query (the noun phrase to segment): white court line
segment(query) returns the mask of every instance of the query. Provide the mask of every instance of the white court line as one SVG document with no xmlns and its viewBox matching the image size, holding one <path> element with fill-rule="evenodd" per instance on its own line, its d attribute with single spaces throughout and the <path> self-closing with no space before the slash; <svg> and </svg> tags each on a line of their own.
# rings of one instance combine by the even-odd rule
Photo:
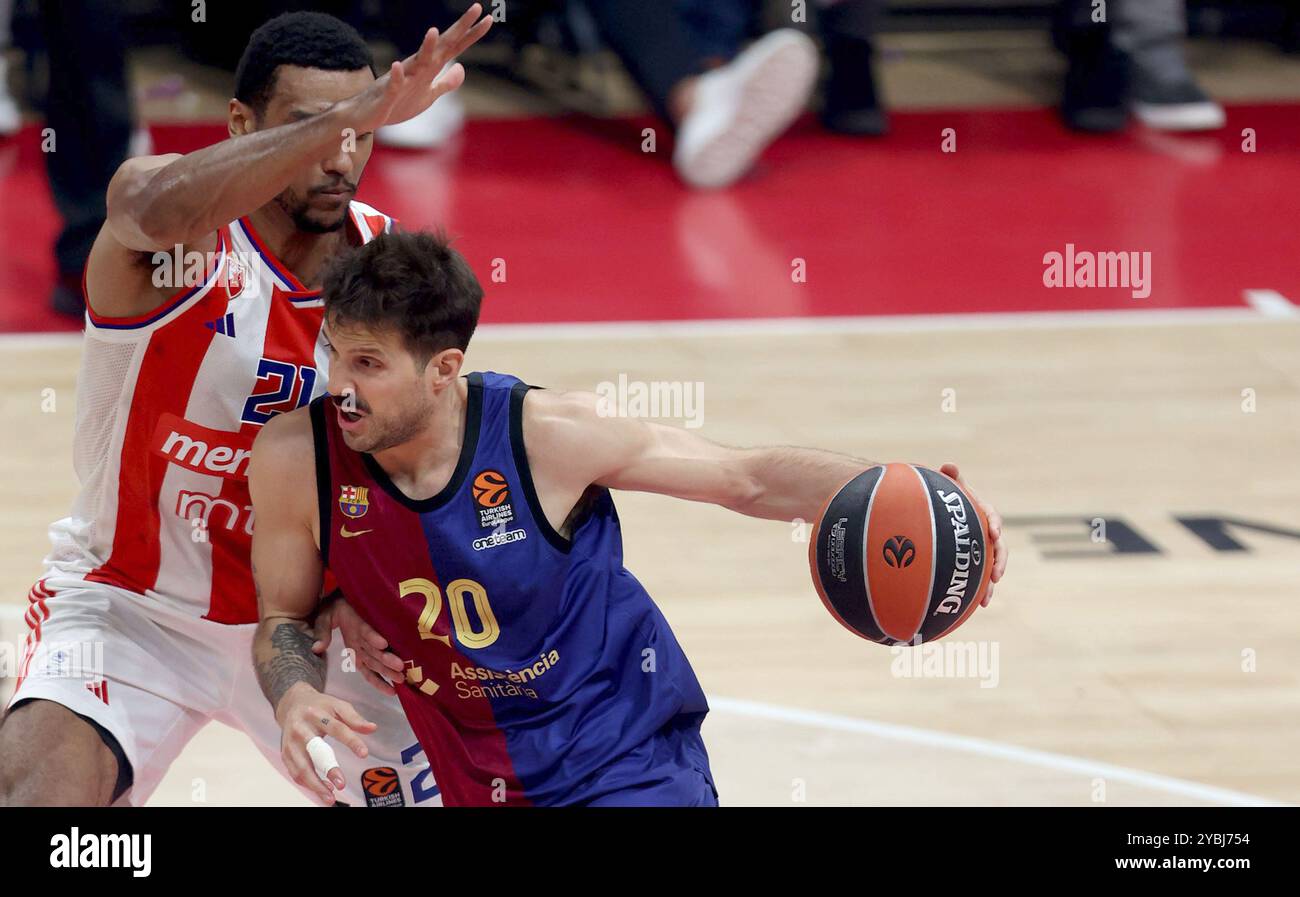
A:
<svg viewBox="0 0 1300 897">
<path fill-rule="evenodd" d="M 1246 302 L 1261 315 L 1271 318 L 1292 318 L 1300 316 L 1300 309 L 1285 296 L 1275 290 L 1265 290 L 1253 289 L 1244 291 L 1243 295 Z"/>
<path fill-rule="evenodd" d="M 1233 323 L 1261 323 L 1271 319 L 1266 311 L 1252 307 L 1223 307 L 1219 308 L 1195 308 L 946 314 L 734 319 L 712 319 L 671 321 L 561 322 L 480 325 L 475 334 L 483 340 L 511 341 L 545 339 L 656 339 L 666 337 L 772 335 L 969 331 L 1148 326 L 1188 326 Z M 0 349 L 26 349 L 50 346 L 64 347 L 80 345 L 81 333 L 0 333 Z"/>
<path fill-rule="evenodd" d="M 828 730 L 866 734 L 881 738 L 996 758 L 1064 772 L 1122 782 L 1208 802 L 1236 806 L 1290 806 L 1284 803 L 1248 794 L 1135 769 L 976 738 L 900 725 L 725 697 L 708 697 L 711 709 L 725 713 Z"/>
</svg>

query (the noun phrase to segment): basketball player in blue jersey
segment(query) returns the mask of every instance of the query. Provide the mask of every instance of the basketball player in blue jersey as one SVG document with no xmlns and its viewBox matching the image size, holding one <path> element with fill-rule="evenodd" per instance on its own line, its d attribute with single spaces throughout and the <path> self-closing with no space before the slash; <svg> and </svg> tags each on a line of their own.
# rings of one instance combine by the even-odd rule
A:
<svg viewBox="0 0 1300 897">
<path fill-rule="evenodd" d="M 255 443 L 249 476 L 257 520 L 252 549 L 261 620 L 253 646 L 258 678 L 282 728 L 283 759 L 297 780 L 329 804 L 343 783 L 337 769 L 316 771 L 306 745 L 327 736 L 365 757 L 364 736 L 375 729 L 348 704 L 324 693 L 325 663 L 313 650 L 312 622 L 326 566 L 382 645 L 404 662 L 392 683 L 433 768 L 446 805 L 716 805 L 717 797 L 699 729 L 708 709 L 702 689 L 663 615 L 623 562 L 619 526 L 609 489 L 639 490 L 718 504 L 743 514 L 776 520 L 816 519 L 827 498 L 870 463 L 813 448 L 726 448 L 684 430 L 642 420 L 603 416 L 597 395 L 535 389 L 507 375 L 462 372 L 465 351 L 478 319 L 482 290 L 465 261 L 438 236 L 411 232 L 381 235 L 333 264 L 322 285 L 331 361 L 327 396 L 267 423 Z M 997 582 L 1007 562 L 999 516 L 986 506 Z"/>
</svg>

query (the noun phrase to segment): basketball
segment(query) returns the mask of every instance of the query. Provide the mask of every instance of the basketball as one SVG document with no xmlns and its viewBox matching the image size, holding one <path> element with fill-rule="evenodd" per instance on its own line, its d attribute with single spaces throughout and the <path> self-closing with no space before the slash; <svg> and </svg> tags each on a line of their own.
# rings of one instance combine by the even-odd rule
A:
<svg viewBox="0 0 1300 897">
<path fill-rule="evenodd" d="M 932 641 L 947 635 L 967 620 L 987 592 L 993 562 L 987 551 L 987 520 L 971 499 L 950 477 L 930 469 L 902 462 L 871 467 L 845 484 L 830 498 L 813 532 L 810 549 L 810 565 L 815 586 L 825 606 L 840 624 L 867 640 L 892 645 Z"/>
</svg>

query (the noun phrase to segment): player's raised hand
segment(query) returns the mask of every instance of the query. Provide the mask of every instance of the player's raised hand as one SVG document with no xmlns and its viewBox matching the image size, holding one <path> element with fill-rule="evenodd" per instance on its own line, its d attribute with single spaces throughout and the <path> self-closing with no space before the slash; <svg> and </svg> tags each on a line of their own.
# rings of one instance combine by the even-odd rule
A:
<svg viewBox="0 0 1300 897">
<path fill-rule="evenodd" d="M 337 740 L 363 759 L 368 755 L 368 749 L 360 736 L 373 733 L 377 728 L 376 724 L 365 719 L 348 702 L 321 693 L 305 683 L 298 683 L 285 693 L 276 708 L 276 717 L 282 729 L 281 756 L 293 781 L 310 791 L 327 806 L 335 802 L 334 790 L 345 790 L 346 780 L 337 764 L 321 760 L 321 754 L 330 755 L 331 751 L 318 752 L 314 759 L 310 745 L 313 739 L 330 737 Z"/>
<path fill-rule="evenodd" d="M 947 463 L 940 468 L 940 472 L 957 482 L 984 514 L 987 520 L 993 555 L 993 566 L 990 585 L 980 606 L 987 607 L 993 595 L 994 585 L 1001 579 L 1006 567 L 1008 556 L 1007 548 L 1002 540 L 1002 518 L 992 506 L 982 502 L 962 479 L 957 464 Z"/>
<path fill-rule="evenodd" d="M 345 647 L 351 649 L 360 663 L 359 670 L 366 682 L 385 695 L 396 695 L 395 686 L 404 682 L 404 665 L 401 659 L 387 650 L 388 641 L 374 629 L 347 603 L 345 598 L 340 597 L 331 601 L 318 613 L 315 623 L 316 642 L 311 646 L 314 653 L 324 656 L 332 640 L 332 631 L 336 626 L 342 634 Z"/>
<path fill-rule="evenodd" d="M 482 16 L 482 6 L 476 2 L 446 32 L 440 33 L 436 27 L 428 29 L 417 53 L 399 62 L 395 61 L 388 72 L 381 77 L 368 89 L 350 100 L 358 117 L 358 131 L 369 132 L 383 125 L 397 124 L 414 117 L 427 109 L 440 97 L 459 87 L 465 78 L 464 68 L 458 63 L 448 66 L 450 62 L 484 36 L 490 28 L 493 20 L 490 16 Z"/>
</svg>

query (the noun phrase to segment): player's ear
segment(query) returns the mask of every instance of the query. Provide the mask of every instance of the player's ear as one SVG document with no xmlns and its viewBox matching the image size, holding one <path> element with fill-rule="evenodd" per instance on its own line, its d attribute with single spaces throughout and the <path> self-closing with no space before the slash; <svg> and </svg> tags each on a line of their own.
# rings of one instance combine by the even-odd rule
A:
<svg viewBox="0 0 1300 897">
<path fill-rule="evenodd" d="M 229 103 L 228 128 L 228 136 L 235 137 L 244 135 L 256 130 L 256 116 L 251 108 L 236 98 L 230 98 Z"/>
<path fill-rule="evenodd" d="M 435 392 L 439 391 L 455 381 L 460 375 L 464 360 L 464 352 L 455 347 L 446 349 L 434 354 L 430 359 L 425 371 L 431 387 Z"/>
</svg>

